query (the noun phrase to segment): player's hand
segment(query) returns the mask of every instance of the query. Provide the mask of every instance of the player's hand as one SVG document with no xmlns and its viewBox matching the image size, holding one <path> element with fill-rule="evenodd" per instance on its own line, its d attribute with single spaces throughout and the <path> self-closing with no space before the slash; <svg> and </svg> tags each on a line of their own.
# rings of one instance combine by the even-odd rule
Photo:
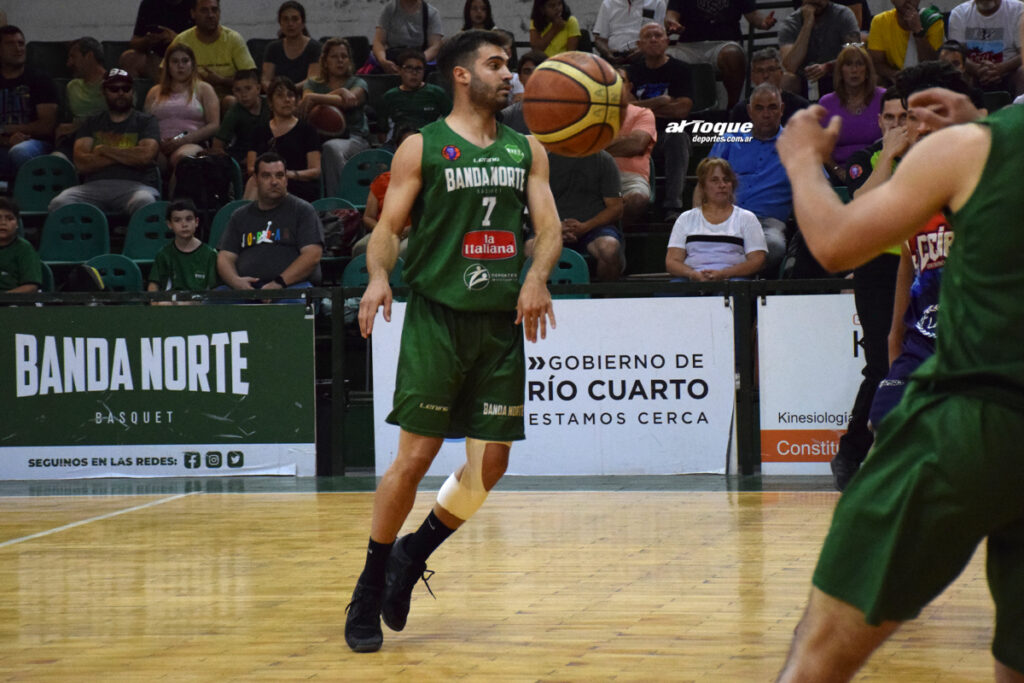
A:
<svg viewBox="0 0 1024 683">
<path fill-rule="evenodd" d="M 908 107 L 918 121 L 929 126 L 935 131 L 956 124 L 970 122 L 984 115 L 984 110 L 980 110 L 975 107 L 968 96 L 941 88 L 931 88 L 911 94 L 908 103 Z"/>
<path fill-rule="evenodd" d="M 386 322 L 390 322 L 391 318 L 392 292 L 389 284 L 386 278 L 376 278 L 371 280 L 360 301 L 358 317 L 362 338 L 368 338 L 372 332 L 374 320 L 378 309 L 383 305 L 383 317 Z"/>
<path fill-rule="evenodd" d="M 538 328 L 541 340 L 546 338 L 548 319 L 550 319 L 550 328 L 555 329 L 556 323 L 550 294 L 544 281 L 539 283 L 528 275 L 521 289 L 517 304 L 517 316 L 515 321 L 517 325 L 522 323 L 526 339 L 532 343 L 537 342 Z"/>
<path fill-rule="evenodd" d="M 821 64 L 811 64 L 804 68 L 804 76 L 809 82 L 813 82 L 817 81 L 827 74 L 827 68 Z"/>
<path fill-rule="evenodd" d="M 795 113 L 784 128 L 782 134 L 778 139 L 776 146 L 783 165 L 787 167 L 807 163 L 820 167 L 831 156 L 840 132 L 841 122 L 840 117 L 833 117 L 829 122 L 827 127 L 822 127 L 822 122 L 827 113 L 825 109 L 819 105 L 813 105 Z"/>
</svg>

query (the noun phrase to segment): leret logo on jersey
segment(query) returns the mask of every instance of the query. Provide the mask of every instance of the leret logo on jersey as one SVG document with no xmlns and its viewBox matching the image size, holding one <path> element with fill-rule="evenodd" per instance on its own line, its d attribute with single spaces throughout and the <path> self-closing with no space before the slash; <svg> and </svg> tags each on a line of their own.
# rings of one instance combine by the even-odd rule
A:
<svg viewBox="0 0 1024 683">
<path fill-rule="evenodd" d="M 469 259 L 507 259 L 516 256 L 516 242 L 514 233 L 510 231 L 496 230 L 478 230 L 466 233 L 463 240 L 462 251 L 462 256 Z"/>
</svg>

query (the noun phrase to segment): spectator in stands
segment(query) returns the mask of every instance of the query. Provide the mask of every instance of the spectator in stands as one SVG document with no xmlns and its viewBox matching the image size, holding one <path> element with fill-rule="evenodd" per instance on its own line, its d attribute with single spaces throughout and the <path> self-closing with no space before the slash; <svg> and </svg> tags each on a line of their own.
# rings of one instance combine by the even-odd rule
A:
<svg viewBox="0 0 1024 683">
<path fill-rule="evenodd" d="M 666 8 L 665 0 L 603 0 L 599 9 L 593 31 L 594 46 L 603 57 L 615 65 L 625 65 L 640 57 L 638 42 L 639 30 L 646 24 L 652 22 L 662 24 L 665 18 Z"/>
<path fill-rule="evenodd" d="M 171 290 L 176 291 L 205 291 L 217 286 L 217 251 L 200 240 L 196 235 L 198 225 L 197 208 L 190 199 L 180 199 L 169 203 L 166 215 L 166 224 L 174 235 L 174 239 L 162 248 L 157 254 L 148 278 L 147 291 Z"/>
<path fill-rule="evenodd" d="M 217 259 L 217 269 L 221 279 L 228 287 L 240 290 L 294 288 L 309 287 L 320 278 L 320 263 L 324 242 L 320 220 L 312 205 L 289 192 L 288 171 L 283 157 L 272 152 L 261 155 L 255 162 L 257 191 L 254 202 L 235 211 L 231 216 L 220 241 Z"/>
<path fill-rule="evenodd" d="M 19 219 L 20 213 L 16 203 L 8 197 L 0 197 L 0 292 L 11 293 L 33 293 L 40 290 L 42 283 L 42 266 L 38 253 L 26 239 L 18 236 Z"/>
<path fill-rule="evenodd" d="M 650 176 L 650 160 L 658 135 L 654 115 L 652 110 L 635 105 L 628 73 L 619 67 L 618 71 L 623 81 L 623 95 L 628 103 L 618 135 L 605 149 L 613 158 L 619 170 L 623 200 L 622 224 L 627 227 L 642 221 L 646 215 L 652 192 L 653 180 Z"/>
<path fill-rule="evenodd" d="M 400 67 L 393 61 L 401 50 L 411 48 L 423 51 L 430 65 L 434 63 L 443 38 L 443 32 L 440 14 L 436 8 L 422 0 L 394 0 L 386 3 L 381 12 L 376 28 L 372 45 L 371 56 L 375 64 L 375 70 L 385 73 L 398 74 Z"/>
<path fill-rule="evenodd" d="M 54 134 L 57 122 L 57 96 L 55 87 L 51 79 L 31 68 L 26 68 L 26 44 L 24 35 L 17 26 L 7 25 L 0 28 L 0 177 L 12 179 L 21 165 L 30 159 L 52 151 Z"/>
<path fill-rule="evenodd" d="M 648 23 L 639 32 L 639 47 L 644 58 L 630 65 L 627 71 L 637 106 L 648 108 L 654 113 L 658 130 L 664 132 L 669 122 L 682 120 L 688 116 L 693 105 L 690 72 L 686 65 L 667 54 L 668 37 L 664 28 L 658 23 Z M 663 207 L 666 221 L 675 221 L 682 209 L 682 197 L 685 186 L 685 178 L 689 162 L 690 137 L 684 132 L 663 133 L 657 137 L 655 151 L 657 163 L 659 154 L 663 160 L 663 171 L 666 178 L 666 189 Z"/>
<path fill-rule="evenodd" d="M 83 121 L 92 116 L 97 115 L 106 109 L 106 102 L 102 88 L 102 82 L 105 75 L 103 48 L 97 39 L 89 37 L 84 37 L 72 43 L 69 48 L 67 64 L 75 77 L 68 82 L 66 88 L 66 99 L 71 121 L 57 125 L 55 136 L 56 151 L 70 159 L 73 152 L 74 134 Z"/>
<path fill-rule="evenodd" d="M 451 111 L 452 101 L 444 89 L 436 85 L 426 83 L 424 79 L 426 60 L 422 52 L 415 50 L 406 50 L 397 57 L 397 62 L 400 66 L 400 85 L 384 93 L 377 113 L 379 124 L 387 130 L 386 143 L 393 149 L 397 147 L 397 132 L 402 129 L 418 129 L 439 118 L 445 116 Z"/>
<path fill-rule="evenodd" d="M 781 123 L 785 125 L 791 116 L 797 111 L 809 106 L 810 102 L 806 98 L 782 88 L 783 74 L 783 68 L 779 50 L 770 47 L 757 50 L 751 57 L 751 69 L 750 82 L 752 88 L 765 82 L 771 83 L 781 90 L 783 105 L 783 115 Z M 730 114 L 730 121 L 745 123 L 749 122 L 748 103 L 745 99 L 737 103 L 733 108 Z"/>
<path fill-rule="evenodd" d="M 532 49 L 542 51 L 549 57 L 564 52 L 577 50 L 581 33 L 578 21 L 569 8 L 562 0 L 533 0 L 530 22 L 530 44 Z"/>
<path fill-rule="evenodd" d="M 333 197 L 343 166 L 355 155 L 371 146 L 369 127 L 364 111 L 367 99 L 368 85 L 362 78 L 354 74 L 351 46 L 345 38 L 331 38 L 325 42 L 321 55 L 319 75 L 306 81 L 305 88 L 299 110 L 302 115 L 308 115 L 314 106 L 321 104 L 335 106 L 344 113 L 346 138 L 332 138 L 323 143 L 323 161 L 324 183 L 327 195 Z"/>
<path fill-rule="evenodd" d="M 267 124 L 256 131 L 256 148 L 248 152 L 246 168 L 249 176 L 244 195 L 246 199 L 256 199 L 259 189 L 256 174 L 257 156 L 269 152 L 274 152 L 285 161 L 289 192 L 310 203 L 320 197 L 321 152 L 319 135 L 308 123 L 297 116 L 299 91 L 296 85 L 287 77 L 276 77 L 272 83 L 268 95 L 271 117 Z"/>
<path fill-rule="evenodd" d="M 108 110 L 84 122 L 77 132 L 72 159 L 83 180 L 82 184 L 67 188 L 51 200 L 48 208 L 51 212 L 62 206 L 74 203 L 91 203 L 106 213 L 130 214 L 159 199 L 159 176 L 156 162 L 160 138 L 159 125 L 155 117 L 134 109 L 133 79 L 125 70 L 115 68 L 108 71 L 103 83 Z"/>
<path fill-rule="evenodd" d="M 882 95 L 881 111 L 878 117 L 878 123 L 882 136 L 872 144 L 855 152 L 848 158 L 846 172 L 846 184 L 851 196 L 855 196 L 859 189 L 870 176 L 876 165 L 881 164 L 887 167 L 889 173 L 907 147 L 907 111 L 902 101 L 899 90 L 890 86 Z"/>
<path fill-rule="evenodd" d="M 726 159 L 739 178 L 735 204 L 754 213 L 761 225 L 767 247 L 767 256 L 764 269 L 767 274 L 775 273 L 786 251 L 785 223 L 792 213 L 792 190 L 786 173 L 781 164 L 776 147 L 778 136 L 781 132 L 782 102 L 780 90 L 771 83 L 762 83 L 753 90 L 749 99 L 748 113 L 753 126 L 750 138 L 744 141 L 734 140 L 715 142 L 708 156 Z M 694 191 L 693 206 L 701 206 L 703 202 L 701 186 Z"/>
<path fill-rule="evenodd" d="M 595 154 L 577 158 L 549 154 L 550 176 L 549 181 L 561 221 L 563 245 L 583 255 L 589 254 L 596 259 L 596 276 L 599 281 L 608 282 L 617 280 L 625 268 L 623 238 L 618 226 L 623 210 L 619 172 L 612 157 L 604 150 Z M 532 254 L 532 238 L 524 248 L 528 256 Z"/>
<path fill-rule="evenodd" d="M 739 43 L 742 39 L 739 20 L 742 16 L 753 26 L 762 30 L 769 30 L 775 24 L 774 11 L 764 14 L 756 9 L 755 0 L 722 0 L 712 3 L 694 2 L 690 0 L 669 0 L 666 13 L 665 25 L 669 34 L 679 34 L 679 41 L 673 48 L 672 55 L 686 63 L 708 63 L 715 67 L 724 85 L 727 95 L 727 109 L 731 109 L 739 100 L 746 75 L 746 55 Z"/>
<path fill-rule="evenodd" d="M 489 0 L 466 0 L 463 10 L 463 16 L 464 20 L 462 28 L 463 31 L 476 29 L 483 30 L 493 30 L 495 26 L 491 5 Z"/>
<path fill-rule="evenodd" d="M 246 45 L 245 40 L 239 33 L 220 24 L 221 9 L 219 0 L 196 0 L 192 14 L 195 26 L 180 33 L 174 41 L 188 46 L 192 49 L 200 78 L 212 85 L 219 96 L 223 97 L 230 94 L 233 83 L 233 75 L 240 70 L 256 69 L 256 65 Z"/>
<path fill-rule="evenodd" d="M 966 64 L 968 60 L 966 48 L 960 41 L 954 40 L 946 40 L 940 47 L 937 54 L 937 59 L 952 64 L 956 69 L 962 73 L 970 84 L 974 81 L 968 76 Z"/>
<path fill-rule="evenodd" d="M 1024 91 L 1024 73 L 1021 69 L 1021 58 L 1020 29 L 1024 6 L 1020 0 L 968 0 L 954 7 L 949 18 L 948 37 L 965 45 L 969 56 L 966 64 L 967 72 L 982 89 L 987 91 L 1004 90 L 1014 94 Z"/>
<path fill-rule="evenodd" d="M 210 84 L 199 79 L 194 55 L 187 45 L 176 43 L 167 50 L 163 63 L 160 82 L 152 87 L 146 96 L 144 110 L 156 118 L 160 127 L 160 162 L 172 172 L 182 158 L 195 156 L 202 152 L 207 142 L 218 130 L 220 123 L 220 103 L 214 89 Z"/>
<path fill-rule="evenodd" d="M 321 50 L 321 44 L 316 40 L 311 38 L 306 27 L 306 13 L 303 5 L 295 0 L 287 0 L 279 8 L 277 17 L 279 25 L 278 38 L 267 45 L 263 56 L 261 81 L 264 91 L 268 89 L 271 82 L 275 76 L 286 76 L 296 83 L 301 83 L 318 74 L 318 67 Z"/>
<path fill-rule="evenodd" d="M 850 9 L 829 0 L 803 0 L 802 6 L 783 20 L 779 29 L 779 41 L 783 65 L 788 73 L 783 85 L 785 89 L 803 94 L 808 92 L 808 83 L 817 83 L 817 94 L 823 95 L 833 91 L 833 80 L 832 69 L 836 58 L 845 43 L 860 42 L 860 33 L 856 18 Z"/>
<path fill-rule="evenodd" d="M 365 253 L 373 231 L 379 221 L 391 175 L 390 171 L 385 171 L 380 174 L 371 182 L 362 219 L 366 234 L 353 244 L 352 251 L 353 256 Z M 411 227 L 411 217 L 407 215 L 403 231 L 400 236 L 398 257 L 404 258 L 408 245 L 408 238 Z M 403 129 L 398 132 L 397 141 L 398 146 L 408 137 L 419 132 L 415 129 Z"/>
<path fill-rule="evenodd" d="M 536 50 L 530 50 L 523 55 L 518 61 L 516 71 L 513 75 L 512 85 L 512 89 L 510 93 L 510 102 L 514 103 L 522 100 L 526 84 L 536 67 L 548 57 L 544 52 Z"/>
<path fill-rule="evenodd" d="M 158 80 L 161 61 L 167 48 L 181 32 L 191 28 L 195 25 L 191 10 L 195 0 L 141 0 L 132 37 L 129 44 L 129 49 L 120 55 L 120 66 L 135 78 L 145 77 L 151 80 Z"/>
<path fill-rule="evenodd" d="M 933 7 L 918 11 L 919 0 L 890 0 L 895 8 L 876 15 L 872 20 L 867 47 L 880 83 L 888 86 L 897 72 L 903 68 L 936 58 L 938 49 L 944 40 L 945 30 L 940 12 Z"/>
<path fill-rule="evenodd" d="M 878 121 L 885 89 L 876 85 L 876 79 L 871 59 L 862 47 L 851 45 L 841 51 L 835 63 L 835 92 L 822 97 L 820 103 L 830 115 L 841 117 L 843 124 L 832 157 L 827 167 L 834 180 L 841 184 L 846 182 L 845 165 L 851 154 L 878 139 L 881 134 Z"/>
<path fill-rule="evenodd" d="M 697 180 L 702 203 L 680 215 L 673 227 L 669 240 L 665 261 L 666 271 L 684 281 L 703 282 L 753 278 L 764 266 L 767 250 L 764 234 L 756 217 L 749 211 L 734 205 L 738 178 L 728 162 L 721 158 L 707 157 L 697 165 Z"/>
<path fill-rule="evenodd" d="M 255 70 L 236 71 L 232 92 L 236 101 L 226 112 L 212 142 L 212 150 L 217 153 L 228 153 L 244 166 L 248 151 L 256 149 L 256 133 L 270 121 L 270 108 L 266 98 L 261 95 L 258 77 Z"/>
</svg>

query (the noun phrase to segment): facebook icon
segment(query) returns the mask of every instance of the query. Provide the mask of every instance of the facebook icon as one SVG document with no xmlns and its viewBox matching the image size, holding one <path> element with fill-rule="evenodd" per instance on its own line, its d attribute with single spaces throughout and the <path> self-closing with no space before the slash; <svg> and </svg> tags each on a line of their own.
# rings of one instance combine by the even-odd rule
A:
<svg viewBox="0 0 1024 683">
<path fill-rule="evenodd" d="M 184 452 L 184 464 L 187 469 L 196 469 L 200 467 L 201 458 L 199 452 Z"/>
</svg>

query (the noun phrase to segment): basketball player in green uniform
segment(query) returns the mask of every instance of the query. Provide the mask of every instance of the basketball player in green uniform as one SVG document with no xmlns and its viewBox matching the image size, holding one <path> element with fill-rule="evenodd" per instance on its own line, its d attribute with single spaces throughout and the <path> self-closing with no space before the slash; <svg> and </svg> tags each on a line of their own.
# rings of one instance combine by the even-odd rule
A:
<svg viewBox="0 0 1024 683">
<path fill-rule="evenodd" d="M 793 185 L 796 215 L 809 248 L 828 271 L 857 267 L 887 247 L 907 239 L 938 210 L 948 211 L 957 236 L 943 271 L 936 353 L 911 376 L 903 400 L 879 426 L 874 449 L 838 503 L 814 576 L 809 605 L 798 627 L 781 681 L 849 681 L 871 653 L 905 621 L 913 618 L 961 572 L 981 540 L 987 537 L 988 581 L 997 608 L 993 648 L 997 681 L 1024 681 L 1024 460 L 1019 449 L 1024 440 L 1024 215 L 1024 148 L 1024 107 L 1007 107 L 975 123 L 946 128 L 949 124 L 976 120 L 979 113 L 965 96 L 933 88 L 910 97 L 910 114 L 938 130 L 916 143 L 887 182 L 843 207 L 819 171 L 840 134 L 838 117 L 822 128 L 824 110 L 816 106 L 794 115 L 778 142 L 778 151 Z"/>
<path fill-rule="evenodd" d="M 507 467 L 511 442 L 524 438 L 523 412 L 525 375 L 523 336 L 533 343 L 556 324 L 546 280 L 561 251 L 560 223 L 548 182 L 548 161 L 542 145 L 496 122 L 495 115 L 507 102 L 511 79 L 501 33 L 465 31 L 444 42 L 437 59 L 441 73 L 451 78 L 455 100 L 451 114 L 403 142 L 395 154 L 387 200 L 366 252 L 370 282 L 360 304 L 359 321 L 363 337 L 371 334 L 378 308 L 389 322 L 392 298 L 387 278 L 397 258 L 399 236 L 411 213 L 412 223 L 403 275 L 412 292 L 406 310 L 400 350 L 393 410 L 386 420 L 401 427 L 397 456 L 377 487 L 366 565 L 353 592 L 345 628 L 346 643 L 357 652 L 373 652 L 382 646 L 381 616 L 392 631 L 404 629 L 413 585 L 426 573 L 426 558 L 480 506 Z M 465 435 L 467 461 L 441 488 L 435 506 L 417 532 L 394 541 L 414 502 L 416 488 L 448 435 Z M 522 224 L 527 206 L 537 235 L 531 268 L 520 288 L 519 274 L 524 262 Z"/>
</svg>

